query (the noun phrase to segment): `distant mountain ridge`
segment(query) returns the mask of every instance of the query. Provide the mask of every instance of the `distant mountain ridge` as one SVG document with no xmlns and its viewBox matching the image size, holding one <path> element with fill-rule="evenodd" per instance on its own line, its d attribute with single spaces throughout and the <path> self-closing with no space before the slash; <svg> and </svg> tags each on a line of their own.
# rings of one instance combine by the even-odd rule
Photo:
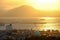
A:
<svg viewBox="0 0 60 40">
<path fill-rule="evenodd" d="M 2 13 L 0 11 L 0 17 L 60 17 L 60 12 L 58 11 L 53 11 L 49 12 L 49 11 L 38 10 L 32 7 L 33 6 L 22 5 L 22 6 L 12 9 Z"/>
<path fill-rule="evenodd" d="M 0 8 L 0 17 L 4 17 L 6 12 L 8 11 L 2 10 Z"/>
<path fill-rule="evenodd" d="M 5 14 L 8 14 L 4 16 L 8 17 L 34 17 L 39 15 L 37 15 L 39 12 L 37 10 L 30 6 L 23 5 L 23 6 L 10 10 Z"/>
</svg>

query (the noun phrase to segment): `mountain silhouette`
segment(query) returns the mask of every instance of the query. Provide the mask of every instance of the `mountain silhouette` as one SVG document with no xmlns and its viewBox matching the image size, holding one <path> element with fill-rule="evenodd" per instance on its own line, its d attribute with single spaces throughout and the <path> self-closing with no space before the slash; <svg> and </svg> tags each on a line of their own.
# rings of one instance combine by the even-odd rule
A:
<svg viewBox="0 0 60 40">
<path fill-rule="evenodd" d="M 59 17 L 60 16 L 58 11 L 48 11 L 38 10 L 34 8 L 31 6 L 24 5 L 19 7 L 18 7 L 10 10 L 6 12 L 4 16 L 7 17 Z"/>
<path fill-rule="evenodd" d="M 39 11 L 30 6 L 23 5 L 23 6 L 18 7 L 8 11 L 5 16 L 6 17 L 37 17 L 39 12 L 37 12 Z"/>
<path fill-rule="evenodd" d="M 4 17 L 6 12 L 8 11 L 2 10 L 0 8 L 0 17 Z"/>
</svg>

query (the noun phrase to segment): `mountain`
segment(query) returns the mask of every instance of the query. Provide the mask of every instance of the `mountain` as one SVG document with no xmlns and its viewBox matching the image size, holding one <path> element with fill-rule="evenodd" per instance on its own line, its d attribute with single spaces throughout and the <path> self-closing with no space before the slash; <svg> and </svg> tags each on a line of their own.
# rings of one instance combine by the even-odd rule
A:
<svg viewBox="0 0 60 40">
<path fill-rule="evenodd" d="M 48 11 L 38 10 L 34 8 L 31 6 L 24 5 L 19 7 L 18 7 L 10 10 L 6 12 L 4 16 L 7 17 L 60 17 L 60 12 L 58 11 Z"/>
<path fill-rule="evenodd" d="M 0 17 L 4 17 L 6 12 L 8 11 L 2 10 L 0 8 Z"/>
<path fill-rule="evenodd" d="M 8 11 L 5 15 L 5 17 L 37 17 L 39 13 L 37 10 L 30 6 L 23 5 L 25 6 L 21 6 L 17 8 L 15 8 L 13 9 Z"/>
</svg>

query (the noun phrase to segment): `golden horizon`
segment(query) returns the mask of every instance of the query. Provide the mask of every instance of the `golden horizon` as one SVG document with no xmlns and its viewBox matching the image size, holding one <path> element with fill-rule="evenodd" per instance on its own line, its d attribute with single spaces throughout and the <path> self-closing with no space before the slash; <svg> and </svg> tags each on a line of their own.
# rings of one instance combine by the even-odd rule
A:
<svg viewBox="0 0 60 40">
<path fill-rule="evenodd" d="M 12 9 L 16 7 L 24 5 L 28 5 L 33 7 L 37 10 L 50 11 L 60 11 L 59 9 L 60 7 L 59 3 L 60 5 L 60 1 L 58 0 L 3 0 L 3 2 L 2 3 L 4 2 L 4 4 L 2 4 L 4 6 L 4 9 L 9 10 L 7 9 Z"/>
</svg>

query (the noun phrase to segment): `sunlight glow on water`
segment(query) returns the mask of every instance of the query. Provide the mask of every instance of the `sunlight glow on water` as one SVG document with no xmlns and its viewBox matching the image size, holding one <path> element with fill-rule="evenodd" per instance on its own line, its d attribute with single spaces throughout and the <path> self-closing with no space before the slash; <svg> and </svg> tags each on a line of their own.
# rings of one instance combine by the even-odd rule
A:
<svg viewBox="0 0 60 40">
<path fill-rule="evenodd" d="M 60 30 L 60 18 L 58 17 L 37 17 L 27 18 L 29 17 L 25 18 L 18 18 L 14 17 L 16 18 L 0 18 L 0 22 L 3 23 L 7 24 L 11 23 L 13 28 L 14 29 L 18 29 L 16 30 L 23 29 L 31 29 L 32 28 L 34 30 Z M 0 27 L 0 29 L 5 29 L 4 25 L 3 27 Z"/>
<path fill-rule="evenodd" d="M 60 30 L 60 26 L 59 28 L 60 24 L 59 26 L 60 22 L 59 20 L 60 20 L 59 18 L 51 17 L 43 17 L 40 19 L 45 19 L 41 22 L 47 22 L 44 24 L 37 24 L 37 30 Z"/>
</svg>

